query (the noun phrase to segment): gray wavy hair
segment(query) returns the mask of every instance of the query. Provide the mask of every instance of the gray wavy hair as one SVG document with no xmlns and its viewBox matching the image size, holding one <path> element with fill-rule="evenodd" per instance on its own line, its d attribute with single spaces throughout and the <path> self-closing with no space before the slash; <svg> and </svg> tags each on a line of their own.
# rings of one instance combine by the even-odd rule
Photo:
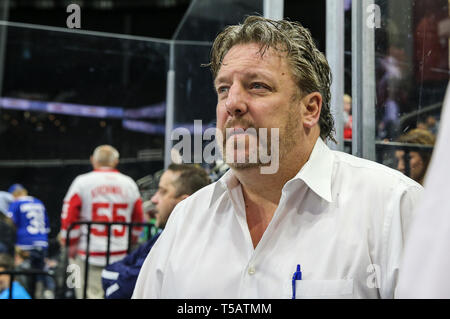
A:
<svg viewBox="0 0 450 319">
<path fill-rule="evenodd" d="M 109 145 L 99 145 L 94 151 L 92 156 L 93 156 L 94 161 L 103 166 L 111 166 L 115 164 L 119 159 L 119 152 L 113 147 Z"/>
<path fill-rule="evenodd" d="M 306 95 L 315 92 L 319 92 L 323 96 L 322 108 L 319 121 L 320 131 L 320 135 L 323 140 L 330 139 L 336 143 L 333 133 L 335 131 L 334 126 L 334 120 L 331 114 L 330 107 L 330 103 L 331 97 L 330 88 L 332 80 L 331 70 L 324 54 L 318 50 L 308 29 L 304 28 L 300 23 L 283 20 L 277 21 L 258 16 L 248 16 L 242 24 L 229 26 L 222 31 L 216 38 L 213 44 L 211 52 L 211 62 L 206 66 L 209 66 L 215 79 L 219 71 L 224 57 L 233 46 L 240 44 L 253 43 L 257 43 L 261 45 L 260 52 L 262 56 L 269 47 L 286 53 L 286 57 L 292 69 L 292 73 L 299 89 L 301 93 Z"/>
</svg>

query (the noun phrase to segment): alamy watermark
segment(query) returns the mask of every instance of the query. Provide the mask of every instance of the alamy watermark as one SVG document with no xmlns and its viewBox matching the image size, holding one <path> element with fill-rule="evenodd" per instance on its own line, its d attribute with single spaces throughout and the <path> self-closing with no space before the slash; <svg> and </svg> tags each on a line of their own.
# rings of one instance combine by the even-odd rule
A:
<svg viewBox="0 0 450 319">
<path fill-rule="evenodd" d="M 279 149 L 280 141 L 278 128 L 261 128 L 257 129 L 252 127 L 246 128 L 226 128 L 225 132 L 216 128 L 208 128 L 203 131 L 202 120 L 195 120 L 193 134 L 186 128 L 178 128 L 172 131 L 171 141 L 180 141 L 172 147 L 172 154 L 182 154 L 182 163 L 201 163 L 205 162 L 211 164 L 218 160 L 223 159 L 230 167 L 242 168 L 259 167 L 261 174 L 273 174 L 277 172 L 279 167 Z M 209 141 L 205 147 L 203 149 L 203 141 Z M 194 146 L 192 150 L 192 139 Z"/>
<path fill-rule="evenodd" d="M 73 289 L 77 288 L 77 289 L 81 288 L 81 270 L 79 265 L 75 264 L 69 264 L 67 267 L 66 271 L 67 275 L 66 284 L 68 288 Z"/>
<path fill-rule="evenodd" d="M 77 4 L 71 4 L 67 6 L 66 11 L 68 13 L 72 13 L 67 17 L 66 22 L 67 28 L 81 28 L 81 9 L 79 5 Z"/>
<path fill-rule="evenodd" d="M 381 28 L 381 10 L 379 6 L 375 4 L 371 4 L 366 7 L 366 12 L 368 15 L 366 21 L 366 26 L 371 29 L 377 28 Z"/>
</svg>

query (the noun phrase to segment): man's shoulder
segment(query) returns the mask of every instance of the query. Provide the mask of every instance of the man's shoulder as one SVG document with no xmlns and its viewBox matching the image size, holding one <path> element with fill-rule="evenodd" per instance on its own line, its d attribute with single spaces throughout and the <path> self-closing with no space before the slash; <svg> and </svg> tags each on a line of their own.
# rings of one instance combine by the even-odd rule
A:
<svg viewBox="0 0 450 319">
<path fill-rule="evenodd" d="M 216 187 L 221 185 L 215 185 L 220 182 L 214 182 L 200 189 L 182 201 L 177 205 L 182 209 L 187 209 L 191 211 L 193 209 L 197 211 L 201 210 L 205 210 L 209 208 Z"/>
<path fill-rule="evenodd" d="M 27 196 L 23 196 L 18 198 L 18 199 L 14 202 L 18 204 L 16 205 L 21 205 L 29 203 L 38 203 L 41 201 L 35 197 L 28 195 Z"/>
<path fill-rule="evenodd" d="M 210 184 L 209 184 L 198 190 L 187 198 L 185 199 L 191 201 L 195 201 L 202 200 L 203 203 L 207 200 L 205 199 L 210 199 L 214 192 L 218 183 L 220 183 L 221 182 L 217 181 Z"/>
<path fill-rule="evenodd" d="M 93 171 L 84 173 L 78 175 L 74 178 L 73 183 L 79 182 L 89 178 L 91 177 L 89 176 L 93 176 Z"/>
<path fill-rule="evenodd" d="M 162 236 L 164 236 L 164 232 L 168 236 L 178 232 L 182 227 L 185 231 L 188 229 L 195 232 L 202 228 L 208 219 L 214 216 L 214 212 L 210 209 L 214 192 L 215 191 L 217 182 L 215 182 L 206 186 L 179 202 L 171 213 Z"/>
<path fill-rule="evenodd" d="M 44 206 L 43 202 L 39 198 L 32 196 L 34 197 L 30 197 L 32 198 L 32 202 L 37 203 L 35 204 L 40 204 L 40 205 Z"/>
<path fill-rule="evenodd" d="M 380 183 L 384 185 L 388 183 L 391 185 L 403 185 L 406 187 L 412 187 L 423 188 L 420 184 L 399 171 L 374 161 L 369 160 L 352 155 L 343 152 L 333 151 L 333 152 L 336 157 L 339 168 L 349 175 L 349 178 L 356 181 L 360 179 L 366 179 L 371 184 L 375 184 Z"/>
<path fill-rule="evenodd" d="M 0 192 L 0 199 L 9 201 L 13 201 L 14 197 L 9 192 L 1 191 Z"/>
<path fill-rule="evenodd" d="M 118 171 L 106 172 L 102 172 L 93 170 L 89 172 L 78 175 L 74 180 L 74 182 L 84 182 L 92 180 L 98 181 L 99 180 L 108 179 L 108 181 L 111 174 L 118 179 L 135 184 L 135 181 L 129 176 Z"/>
<path fill-rule="evenodd" d="M 126 180 L 131 183 L 134 184 L 136 184 L 135 180 L 130 176 L 120 172 L 117 172 L 118 175 L 125 180 Z"/>
</svg>

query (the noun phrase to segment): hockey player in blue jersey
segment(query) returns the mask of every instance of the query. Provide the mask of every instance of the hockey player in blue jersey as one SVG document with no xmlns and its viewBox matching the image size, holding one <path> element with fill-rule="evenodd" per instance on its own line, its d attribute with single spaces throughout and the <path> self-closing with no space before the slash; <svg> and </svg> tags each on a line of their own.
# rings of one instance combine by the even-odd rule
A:
<svg viewBox="0 0 450 319">
<path fill-rule="evenodd" d="M 48 245 L 48 234 L 50 231 L 48 216 L 44 204 L 38 199 L 28 195 L 28 191 L 20 184 L 13 184 L 8 191 L 14 196 L 14 200 L 10 205 L 8 211 L 8 215 L 13 221 L 16 227 L 16 246 L 28 252 L 32 269 L 44 270 L 45 266 L 45 258 L 47 257 Z M 37 276 L 36 280 L 38 293 L 46 286 L 48 286 L 48 282 L 45 277 Z"/>
</svg>

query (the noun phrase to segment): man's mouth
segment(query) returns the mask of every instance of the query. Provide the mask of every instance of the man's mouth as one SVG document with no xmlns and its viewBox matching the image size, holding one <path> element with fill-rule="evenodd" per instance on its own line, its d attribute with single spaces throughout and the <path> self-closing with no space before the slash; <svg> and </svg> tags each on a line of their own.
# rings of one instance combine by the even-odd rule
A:
<svg viewBox="0 0 450 319">
<path fill-rule="evenodd" d="M 256 136 L 256 130 L 248 130 L 248 128 L 238 127 L 235 127 L 231 128 L 226 128 L 226 132 L 228 137 L 236 136 L 239 135 L 243 135 Z"/>
</svg>

